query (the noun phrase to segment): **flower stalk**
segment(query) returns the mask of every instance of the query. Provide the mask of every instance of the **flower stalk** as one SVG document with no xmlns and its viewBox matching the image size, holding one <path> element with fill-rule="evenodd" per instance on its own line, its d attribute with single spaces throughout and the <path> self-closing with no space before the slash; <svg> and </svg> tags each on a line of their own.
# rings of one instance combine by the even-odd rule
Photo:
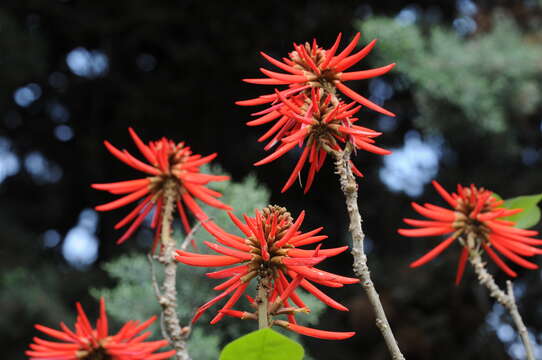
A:
<svg viewBox="0 0 542 360">
<path fill-rule="evenodd" d="M 267 276 L 261 278 L 258 284 L 258 290 L 256 302 L 258 306 L 258 321 L 259 329 L 269 328 L 269 315 L 268 296 L 268 292 L 269 282 Z"/>
<path fill-rule="evenodd" d="M 496 283 L 492 275 L 486 270 L 486 263 L 482 261 L 482 258 L 479 250 L 469 247 L 469 261 L 473 267 L 480 284 L 488 289 L 490 296 L 496 300 L 508 310 L 524 346 L 527 360 L 535 360 L 533 349 L 531 344 L 526 326 L 519 312 L 515 299 L 512 282 L 507 279 L 507 291 L 502 290 Z M 470 238 L 468 243 L 475 243 Z"/>
<path fill-rule="evenodd" d="M 164 278 L 161 293 L 156 294 L 159 302 L 162 308 L 163 324 L 163 332 L 167 334 L 171 345 L 176 351 L 175 360 L 190 360 L 187 350 L 186 339 L 190 331 L 189 327 L 182 328 L 179 319 L 177 312 L 176 268 L 177 268 L 174 258 L 176 244 L 172 235 L 172 223 L 176 198 L 176 185 L 175 180 L 169 178 L 164 185 L 164 201 L 160 236 L 162 248 L 161 254 L 157 259 L 164 267 Z"/>
<path fill-rule="evenodd" d="M 336 173 L 338 174 L 341 188 L 346 198 L 346 205 L 350 221 L 349 230 L 351 234 L 353 242 L 351 252 L 354 258 L 353 269 L 367 295 L 376 317 L 376 325 L 380 331 L 384 339 L 389 352 L 393 360 L 405 360 L 403 356 L 388 321 L 378 293 L 371 279 L 370 272 L 367 262 L 367 257 L 364 251 L 364 239 L 365 235 L 362 229 L 362 218 L 359 211 L 357 200 L 357 192 L 358 188 L 351 168 L 350 157 L 352 151 L 352 147 L 349 143 L 343 151 L 330 151 L 335 158 Z"/>
</svg>

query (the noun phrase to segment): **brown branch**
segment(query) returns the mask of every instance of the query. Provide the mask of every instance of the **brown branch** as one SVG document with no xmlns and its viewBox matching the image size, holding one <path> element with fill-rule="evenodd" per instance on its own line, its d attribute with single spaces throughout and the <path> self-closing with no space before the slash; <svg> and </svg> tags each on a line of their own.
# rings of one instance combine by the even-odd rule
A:
<svg viewBox="0 0 542 360">
<path fill-rule="evenodd" d="M 258 321 L 259 329 L 269 328 L 269 317 L 268 294 L 268 281 L 267 277 L 263 277 L 259 279 L 257 290 L 257 296 L 255 300 L 257 307 Z"/>
<path fill-rule="evenodd" d="M 501 289 L 495 282 L 491 274 L 487 271 L 485 262 L 483 262 L 479 250 L 473 249 L 469 249 L 469 260 L 476 273 L 480 284 L 486 287 L 489 291 L 490 295 L 508 310 L 517 329 L 524 346 L 528 360 L 535 360 L 533 349 L 529 338 L 528 331 L 519 312 L 517 307 L 513 290 L 513 284 L 509 279 L 507 282 L 507 292 Z"/>
<path fill-rule="evenodd" d="M 172 225 L 174 209 L 174 205 L 176 197 L 176 183 L 173 181 L 168 181 L 164 186 L 164 204 L 162 212 L 161 241 L 162 248 L 160 254 L 157 258 L 160 263 L 164 265 L 164 277 L 161 292 L 158 287 L 155 279 L 153 267 L 151 268 L 153 279 L 153 285 L 158 301 L 162 307 L 163 329 L 171 345 L 176 351 L 175 360 L 191 360 L 187 350 L 186 339 L 190 332 L 190 327 L 181 327 L 177 310 L 176 270 L 177 268 L 174 258 L 176 243 L 172 236 Z"/>
<path fill-rule="evenodd" d="M 352 236 L 353 243 L 351 252 L 354 258 L 353 269 L 369 299 L 374 311 L 376 318 L 376 324 L 380 331 L 384 339 L 389 352 L 393 360 L 403 360 L 405 359 L 400 350 L 388 321 L 378 294 L 371 279 L 369 269 L 367 263 L 367 257 L 364 251 L 364 234 L 362 228 L 362 219 L 358 208 L 357 197 L 357 184 L 351 169 L 350 162 L 350 157 L 352 148 L 349 143 L 343 151 L 336 151 L 327 147 L 325 149 L 335 157 L 336 173 L 339 175 L 340 185 L 346 199 L 346 205 L 349 216 L 350 222 L 349 230 Z"/>
</svg>

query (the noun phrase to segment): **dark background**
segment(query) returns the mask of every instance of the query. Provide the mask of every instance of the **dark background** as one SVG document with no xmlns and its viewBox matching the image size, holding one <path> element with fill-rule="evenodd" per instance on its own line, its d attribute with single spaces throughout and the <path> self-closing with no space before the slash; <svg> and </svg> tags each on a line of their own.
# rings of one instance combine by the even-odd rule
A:
<svg viewBox="0 0 542 360">
<path fill-rule="evenodd" d="M 88 188 L 90 183 L 132 178 L 135 172 L 120 164 L 101 146 L 104 139 L 133 150 L 126 127 L 133 126 L 146 141 L 166 136 L 177 141 L 185 140 L 197 154 L 220 153 L 217 162 L 238 181 L 252 171 L 272 192 L 272 201 L 296 212 L 307 209 L 307 228 L 324 225 L 332 246 L 345 240 L 347 224 L 342 196 L 330 162 L 320 171 L 309 194 L 304 195 L 296 185 L 282 196 L 279 191 L 296 162 L 288 156 L 257 169 L 250 165 L 265 155 L 257 139 L 265 129 L 244 126 L 254 109 L 235 106 L 234 101 L 263 95 L 272 88 L 241 83 L 241 78 L 258 77 L 258 68 L 266 64 L 257 53 L 262 50 L 276 57 L 286 56 L 293 42 L 311 41 L 314 36 L 327 49 L 340 31 L 348 40 L 359 30 L 358 21 L 381 15 L 400 22 L 413 16 L 423 38 L 437 27 L 458 33 L 459 45 L 492 31 L 496 12 L 503 13 L 514 22 L 524 45 L 541 49 L 540 6 L 536 1 L 365 1 L 163 1 L 141 0 L 91 1 L 9 1 L 0 4 L 0 267 L 2 273 L 0 329 L 5 359 L 23 359 L 22 352 L 35 334 L 31 324 L 38 322 L 54 325 L 72 310 L 74 301 L 92 302 L 87 288 L 114 285 L 99 265 L 133 248 L 143 251 L 134 241 L 116 247 L 115 216 L 101 213 L 95 235 L 99 242 L 97 258 L 84 268 L 66 260 L 62 250 L 66 236 L 78 223 L 82 211 L 111 198 Z M 426 182 L 407 172 L 392 182 L 402 190 L 394 191 L 382 181 L 383 158 L 361 152 L 356 161 L 366 177 L 360 181 L 360 204 L 368 240 L 369 264 L 400 345 L 408 359 L 506 359 L 519 353 L 517 340 L 483 289 L 479 288 L 470 270 L 459 287 L 452 285 L 459 247 L 451 248 L 437 260 L 419 269 L 409 270 L 407 264 L 429 250 L 431 240 L 401 238 L 396 232 L 403 217 L 414 215 L 409 204 L 412 200 L 442 203 L 428 185 L 419 193 L 415 190 Z M 395 122 L 365 110 L 361 112 L 362 122 L 371 128 L 388 130 L 377 141 L 382 147 L 405 150 L 405 139 L 411 139 L 410 161 L 421 159 L 417 166 L 451 190 L 456 183 L 483 185 L 506 197 L 540 192 L 541 105 L 538 101 L 528 113 L 515 112 L 506 107 L 509 97 L 498 100 L 495 106 L 505 108 L 505 128 L 494 132 L 483 129 L 484 114 L 457 126 L 451 119 L 466 110 L 438 95 L 427 101 L 420 92 L 422 81 L 401 73 L 401 59 L 390 59 L 398 62 L 397 69 L 382 78 L 394 89 L 384 105 L 399 116 Z M 316 359 L 388 359 L 364 296 L 354 285 L 332 293 L 351 306 L 346 315 L 329 310 L 322 318 L 320 329 L 355 329 L 359 334 L 349 341 L 333 342 L 306 339 L 305 343 Z M 542 344 L 542 309 L 538 304 L 542 291 L 539 271 L 525 271 L 519 270 L 520 306 L 526 322 Z M 365 95 L 378 96 L 378 84 L 360 80 L 353 87 Z M 351 258 L 347 255 L 330 262 L 333 271 L 349 274 Z M 525 76 L 538 90 L 542 72 L 542 52 L 534 72 Z M 377 51 L 355 69 L 386 65 Z M 523 79 L 506 74 L 518 71 L 513 64 L 498 71 L 500 81 Z M 467 16 L 476 28 L 465 31 L 456 20 Z M 434 123 L 418 121 L 429 113 L 421 105 L 428 105 L 435 116 Z M 460 71 L 450 81 L 470 82 L 469 75 Z M 432 64 L 430 57 L 415 64 L 419 72 Z M 471 98 L 474 109 L 486 99 Z M 469 49 L 464 56 L 476 57 L 476 49 Z M 507 57 L 497 46 L 494 57 Z M 498 282 L 503 283 L 504 275 L 496 271 Z"/>
</svg>

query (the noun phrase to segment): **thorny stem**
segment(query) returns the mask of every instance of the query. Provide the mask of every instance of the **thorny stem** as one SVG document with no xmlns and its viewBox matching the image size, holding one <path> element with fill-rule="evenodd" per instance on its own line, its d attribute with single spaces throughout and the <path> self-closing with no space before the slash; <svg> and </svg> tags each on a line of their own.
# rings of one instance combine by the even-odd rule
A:
<svg viewBox="0 0 542 360">
<path fill-rule="evenodd" d="M 269 328 L 269 323 L 268 300 L 268 293 L 267 295 L 268 287 L 268 277 L 261 277 L 258 284 L 258 290 L 257 294 L 256 303 L 258 307 L 258 321 L 259 329 Z"/>
<path fill-rule="evenodd" d="M 388 321 L 378 294 L 371 279 L 369 269 L 367 263 L 367 257 L 364 251 L 364 234 L 362 228 L 362 219 L 358 208 L 357 197 L 357 184 L 351 169 L 350 162 L 350 157 L 352 150 L 352 146 L 348 143 L 344 151 L 335 151 L 328 147 L 325 149 L 335 157 L 335 161 L 336 173 L 339 175 L 340 185 L 346 199 L 346 205 L 350 221 L 349 230 L 352 236 L 353 244 L 351 252 L 354 258 L 353 269 L 369 299 L 374 311 L 376 318 L 376 324 L 380 331 L 384 339 L 389 352 L 393 360 L 403 360 L 405 359 L 400 350 Z"/>
<path fill-rule="evenodd" d="M 486 269 L 485 262 L 483 262 L 479 251 L 474 249 L 469 249 L 469 260 L 477 275 L 479 283 L 484 286 L 489 290 L 490 295 L 508 310 L 517 329 L 524 346 L 526 354 L 528 360 L 535 360 L 533 349 L 529 337 L 527 329 L 518 310 L 515 299 L 512 282 L 508 279 L 507 283 L 507 292 L 501 289 L 495 282 L 493 277 Z"/>
<path fill-rule="evenodd" d="M 164 265 L 164 278 L 162 286 L 162 291 L 156 294 L 159 302 L 162 308 L 163 324 L 165 327 L 164 332 L 168 334 L 168 339 L 171 345 L 176 351 L 175 360 L 190 360 L 186 344 L 186 338 L 190 331 L 189 327 L 181 328 L 177 311 L 176 269 L 176 264 L 174 259 L 175 247 L 175 241 L 172 236 L 172 224 L 175 200 L 176 198 L 176 183 L 172 180 L 168 180 L 164 186 L 164 204 L 162 212 L 161 241 L 162 249 L 158 261 Z"/>
</svg>

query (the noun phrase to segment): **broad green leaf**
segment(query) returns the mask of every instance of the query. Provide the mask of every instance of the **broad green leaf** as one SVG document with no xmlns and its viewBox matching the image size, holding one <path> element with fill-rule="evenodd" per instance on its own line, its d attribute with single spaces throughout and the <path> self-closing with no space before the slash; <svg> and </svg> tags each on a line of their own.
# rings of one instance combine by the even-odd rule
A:
<svg viewBox="0 0 542 360">
<path fill-rule="evenodd" d="M 517 222 L 516 223 L 515 227 L 524 229 L 529 228 L 535 226 L 539 222 L 541 217 L 541 213 L 540 209 L 537 205 L 542 199 L 542 194 L 538 194 L 536 195 L 529 195 L 506 199 L 503 205 L 503 207 L 511 209 L 522 208 L 523 212 L 504 218 L 506 220 Z"/>
<path fill-rule="evenodd" d="M 291 340 L 287 337 L 270 329 L 262 329 L 248 334 L 237 339 L 227 345 L 223 350 L 220 356 L 219 360 L 299 360 L 303 359 L 304 353 L 303 347 L 299 344 Z"/>
</svg>

